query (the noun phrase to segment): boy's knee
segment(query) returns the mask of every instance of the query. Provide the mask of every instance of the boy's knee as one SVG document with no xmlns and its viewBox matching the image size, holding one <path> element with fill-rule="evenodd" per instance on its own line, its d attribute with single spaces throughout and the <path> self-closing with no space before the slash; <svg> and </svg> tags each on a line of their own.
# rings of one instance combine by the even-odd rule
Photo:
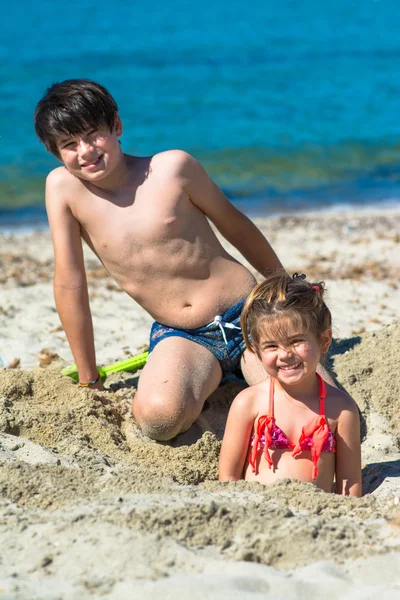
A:
<svg viewBox="0 0 400 600">
<path fill-rule="evenodd" d="M 168 424 L 157 421 L 142 420 L 138 422 L 139 427 L 146 436 L 156 441 L 164 442 L 171 440 L 178 435 L 181 431 L 180 425 Z"/>
<path fill-rule="evenodd" d="M 142 402 L 140 397 L 136 393 L 132 406 L 132 412 L 137 424 L 146 436 L 158 441 L 167 441 L 172 439 L 177 435 L 188 428 L 191 423 L 187 425 L 187 417 L 184 412 L 168 405 L 164 399 L 152 398 L 147 398 Z"/>
</svg>

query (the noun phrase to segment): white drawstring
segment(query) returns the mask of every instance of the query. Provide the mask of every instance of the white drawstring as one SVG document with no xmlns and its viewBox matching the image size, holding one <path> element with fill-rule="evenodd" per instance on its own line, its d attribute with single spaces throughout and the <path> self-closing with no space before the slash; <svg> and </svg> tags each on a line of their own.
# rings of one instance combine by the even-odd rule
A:
<svg viewBox="0 0 400 600">
<path fill-rule="evenodd" d="M 213 322 L 209 324 L 209 326 L 214 325 L 218 325 L 221 331 L 224 341 L 225 345 L 229 345 L 228 344 L 224 328 L 235 329 L 241 330 L 241 328 L 237 326 L 236 327 L 233 323 L 225 322 L 223 321 L 221 315 L 216 315 Z"/>
</svg>

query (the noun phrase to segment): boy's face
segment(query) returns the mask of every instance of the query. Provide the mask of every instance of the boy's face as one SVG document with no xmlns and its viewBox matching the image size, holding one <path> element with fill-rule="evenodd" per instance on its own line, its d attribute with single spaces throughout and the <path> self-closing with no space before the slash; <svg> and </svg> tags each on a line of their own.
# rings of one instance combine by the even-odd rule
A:
<svg viewBox="0 0 400 600">
<path fill-rule="evenodd" d="M 118 139 L 122 133 L 122 125 L 119 117 L 116 117 L 114 128 L 111 132 L 106 126 L 84 132 L 77 136 L 60 135 L 57 141 L 57 146 L 60 159 L 71 173 L 79 178 L 94 182 L 102 179 L 112 171 L 117 164 L 121 155 L 121 151 Z"/>
</svg>

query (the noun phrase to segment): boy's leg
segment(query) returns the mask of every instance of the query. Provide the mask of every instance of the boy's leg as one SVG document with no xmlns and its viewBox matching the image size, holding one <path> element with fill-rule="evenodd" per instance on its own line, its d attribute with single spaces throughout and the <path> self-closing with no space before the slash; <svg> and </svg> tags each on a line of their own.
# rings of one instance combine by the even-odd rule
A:
<svg viewBox="0 0 400 600">
<path fill-rule="evenodd" d="M 336 380 L 334 376 L 325 366 L 320 363 L 317 368 L 317 373 L 323 378 L 325 382 L 331 385 L 336 388 L 338 387 L 337 381 Z"/>
<path fill-rule="evenodd" d="M 241 369 L 244 377 L 249 386 L 255 385 L 266 379 L 268 376 L 262 364 L 257 355 L 252 353 L 246 349 L 243 354 L 241 360 Z"/>
<path fill-rule="evenodd" d="M 164 441 L 171 439 L 179 433 L 188 429 L 200 414 L 205 401 L 218 386 L 222 376 L 222 372 L 219 362 L 211 352 L 202 346 L 182 337 L 168 337 L 158 343 L 151 353 L 139 379 L 138 389 L 134 397 L 132 408 L 135 419 L 145 434 L 154 439 Z"/>
</svg>

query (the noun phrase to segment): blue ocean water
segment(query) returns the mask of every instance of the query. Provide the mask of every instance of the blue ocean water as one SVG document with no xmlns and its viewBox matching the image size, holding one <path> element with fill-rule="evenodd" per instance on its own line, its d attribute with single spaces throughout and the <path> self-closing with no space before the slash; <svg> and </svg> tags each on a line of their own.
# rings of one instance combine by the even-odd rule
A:
<svg viewBox="0 0 400 600">
<path fill-rule="evenodd" d="M 95 79 L 107 87 L 116 98 L 124 124 L 123 149 L 142 156 L 170 148 L 183 148 L 196 156 L 231 199 L 247 212 L 264 214 L 333 205 L 400 202 L 400 123 L 399 116 L 400 82 L 400 10 L 398 0 L 302 0 L 206 1 L 191 4 L 180 0 L 100 3 L 96 0 L 72 0 L 65 2 L 20 0 L 4 9 L 0 31 L 0 222 L 31 222 L 44 218 L 43 200 L 45 175 L 59 163 L 36 141 L 32 116 L 36 103 L 51 83 L 80 76 Z"/>
</svg>

